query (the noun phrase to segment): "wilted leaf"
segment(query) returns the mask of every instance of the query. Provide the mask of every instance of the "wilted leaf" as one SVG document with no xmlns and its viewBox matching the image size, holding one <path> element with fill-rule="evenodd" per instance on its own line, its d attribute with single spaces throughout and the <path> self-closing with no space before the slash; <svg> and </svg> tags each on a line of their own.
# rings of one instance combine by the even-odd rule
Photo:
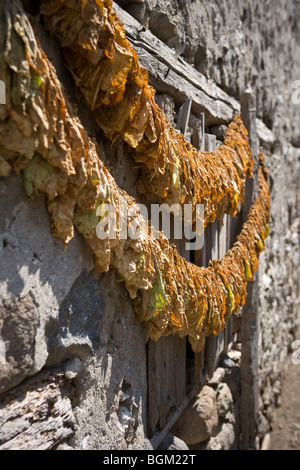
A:
<svg viewBox="0 0 300 470">
<path fill-rule="evenodd" d="M 205 226 L 226 213 L 235 216 L 244 198 L 246 178 L 252 176 L 253 161 L 247 132 L 239 116 L 236 116 L 227 130 L 223 144 L 214 152 L 210 154 L 196 150 L 168 122 L 154 100 L 154 91 L 149 84 L 147 71 L 139 65 L 137 55 L 126 38 L 123 26 L 112 8 L 112 0 L 89 0 L 65 3 L 58 0 L 52 0 L 50 9 L 46 0 L 42 0 L 41 12 L 44 16 L 46 27 L 57 36 L 64 48 L 67 66 L 71 70 L 77 87 L 81 92 L 87 104 L 94 113 L 95 119 L 108 138 L 112 140 L 121 135 L 127 144 L 134 149 L 132 154 L 142 173 L 142 182 L 137 186 L 149 195 L 155 195 L 171 205 L 176 201 L 182 204 L 205 204 Z M 86 48 L 87 37 L 102 39 L 93 42 L 93 47 Z"/>
<path fill-rule="evenodd" d="M 99 150 L 88 136 L 67 99 L 53 67 L 35 39 L 32 28 L 18 1 L 0 1 L 0 21 L 3 31 L 0 41 L 0 75 L 7 77 L 8 100 L 5 115 L 1 115 L 0 127 L 1 145 L 0 170 L 5 177 L 11 169 L 22 174 L 28 195 L 41 192 L 47 195 L 48 210 L 51 215 L 52 233 L 67 244 L 74 235 L 74 224 L 82 234 L 94 254 L 96 271 L 105 272 L 112 265 L 124 282 L 134 302 L 138 318 L 147 321 L 150 337 L 154 340 L 171 333 L 189 337 L 194 350 L 199 351 L 204 345 L 205 335 L 216 334 L 224 329 L 229 316 L 238 311 L 245 302 L 247 294 L 246 284 L 258 268 L 258 258 L 268 234 L 267 226 L 270 212 L 270 198 L 267 172 L 260 154 L 259 195 L 251 207 L 248 217 L 236 242 L 221 260 L 212 262 L 208 268 L 200 268 L 184 260 L 163 235 L 158 239 L 152 239 L 147 223 L 137 211 L 133 211 L 132 219 L 140 229 L 139 239 L 121 239 L 118 230 L 115 238 L 102 240 L 97 237 L 96 226 L 105 213 L 104 201 L 120 215 L 118 202 L 123 200 L 124 212 L 134 209 L 135 201 L 120 188 L 101 160 Z M 178 200 L 183 204 L 186 199 L 200 202 L 205 197 L 208 220 L 227 211 L 234 212 L 243 195 L 245 181 L 251 167 L 248 140 L 239 117 L 229 127 L 224 144 L 211 158 L 209 154 L 198 152 L 164 120 L 162 113 L 153 101 L 153 94 L 146 79 L 146 72 L 139 68 L 136 56 L 129 47 L 121 26 L 111 8 L 112 1 L 91 0 L 62 2 L 57 0 L 43 1 L 43 14 L 49 15 L 49 21 L 66 48 L 65 55 L 70 69 L 74 59 L 79 86 L 88 77 L 84 91 L 89 103 L 101 107 L 101 114 L 105 116 L 108 133 L 126 135 L 133 145 L 139 142 L 134 156 L 142 165 L 145 187 L 158 194 Z M 129 63 L 133 66 L 128 73 L 126 68 Z M 109 108 L 102 108 L 107 102 L 111 103 Z M 100 88 L 92 88 L 96 82 Z"/>
</svg>

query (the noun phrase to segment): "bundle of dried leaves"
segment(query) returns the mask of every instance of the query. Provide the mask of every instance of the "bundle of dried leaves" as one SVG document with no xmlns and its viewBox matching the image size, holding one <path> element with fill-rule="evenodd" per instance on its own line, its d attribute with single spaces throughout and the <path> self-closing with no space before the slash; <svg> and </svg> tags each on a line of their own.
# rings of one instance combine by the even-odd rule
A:
<svg viewBox="0 0 300 470">
<path fill-rule="evenodd" d="M 209 153 L 198 151 L 179 133 L 171 126 L 154 100 L 155 92 L 148 83 L 148 71 L 139 65 L 137 55 L 126 38 L 124 29 L 116 14 L 112 9 L 112 0 L 43 0 L 40 13 L 44 15 L 46 27 L 57 36 L 63 49 L 66 63 L 83 98 L 94 114 L 97 122 L 109 139 L 113 140 L 120 135 L 132 150 L 133 157 L 137 165 L 141 167 L 142 176 L 138 184 L 139 193 L 158 196 L 160 201 L 170 205 L 174 203 L 187 204 L 205 204 L 205 226 L 226 213 L 236 216 L 239 205 L 244 199 L 245 183 L 247 176 L 252 176 L 252 159 L 246 130 L 238 116 L 234 120 L 229 127 L 223 144 L 215 152 Z"/>
<path fill-rule="evenodd" d="M 24 186 L 29 196 L 40 193 L 46 193 L 48 210 L 51 215 L 53 235 L 62 239 L 66 245 L 74 235 L 74 225 L 81 232 L 95 255 L 95 266 L 98 272 L 104 272 L 113 266 L 125 284 L 134 302 L 138 317 L 148 324 L 150 336 L 153 340 L 174 332 L 181 336 L 188 335 L 194 351 L 201 350 L 205 336 L 216 334 L 225 328 L 228 318 L 242 306 L 246 298 L 246 287 L 258 267 L 258 256 L 264 248 L 270 208 L 269 186 L 262 156 L 259 174 L 260 192 L 250 211 L 249 216 L 235 245 L 221 261 L 213 261 L 209 268 L 200 268 L 184 260 L 162 234 L 158 240 L 152 237 L 146 220 L 140 215 L 138 206 L 132 198 L 118 187 L 114 179 L 101 161 L 99 150 L 94 142 L 89 138 L 66 97 L 55 71 L 37 41 L 30 24 L 18 1 L 0 0 L 0 27 L 3 32 L 0 38 L 0 79 L 5 81 L 7 88 L 6 106 L 0 106 L 0 176 L 8 176 L 12 170 L 22 175 Z M 100 239 L 97 235 L 98 223 L 111 216 L 106 213 L 106 204 L 114 208 L 117 215 L 115 237 Z M 121 221 L 128 215 L 138 229 L 139 237 L 122 239 L 120 235 Z M 93 16 L 94 21 L 107 22 L 104 9 L 102 16 Z M 81 28 L 82 44 L 86 34 L 90 41 L 90 31 Z M 84 15 L 81 20 L 73 18 L 73 23 L 85 24 Z M 68 0 L 68 4 L 82 7 L 82 3 Z M 89 10 L 90 2 L 85 2 L 85 11 Z M 52 1 L 49 6 L 64 3 Z M 103 2 L 97 1 L 97 8 L 103 6 Z M 87 55 L 91 51 L 86 43 Z"/>
</svg>

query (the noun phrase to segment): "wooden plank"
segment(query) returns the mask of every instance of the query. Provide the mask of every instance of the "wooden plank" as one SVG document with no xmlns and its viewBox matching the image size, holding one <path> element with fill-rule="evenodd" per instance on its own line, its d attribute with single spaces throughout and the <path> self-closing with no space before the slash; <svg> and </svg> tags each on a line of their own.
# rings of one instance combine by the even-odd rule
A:
<svg viewBox="0 0 300 470">
<path fill-rule="evenodd" d="M 186 135 L 190 117 L 192 102 L 192 101 L 189 97 L 181 107 L 179 111 L 178 116 L 176 127 L 176 129 L 180 131 L 183 135 L 185 137 Z"/>
<path fill-rule="evenodd" d="M 147 346 L 147 363 L 148 367 L 147 369 L 148 375 L 147 380 L 148 384 L 147 409 L 147 433 L 150 437 L 154 434 L 159 423 L 159 408 L 160 386 L 160 374 L 159 376 L 160 366 L 158 360 L 158 346 L 149 339 Z"/>
<path fill-rule="evenodd" d="M 212 152 L 215 150 L 216 146 L 216 136 L 211 134 L 205 134 L 205 151 L 208 152 Z"/>
<path fill-rule="evenodd" d="M 232 328 L 232 318 L 230 318 L 227 323 L 226 328 L 224 331 L 224 351 L 223 349 L 224 354 L 226 354 L 231 350 L 233 345 Z"/>
<path fill-rule="evenodd" d="M 222 258 L 224 257 L 227 251 L 227 239 L 228 219 L 228 215 L 224 213 L 223 220 L 219 222 L 219 257 Z"/>
<path fill-rule="evenodd" d="M 250 450 L 255 448 L 255 439 L 257 434 L 258 414 L 259 407 L 258 402 L 259 391 L 258 382 L 258 348 L 259 326 L 259 294 L 258 273 L 256 273 L 254 281 L 248 284 L 248 294 L 246 302 L 243 308 L 241 333 L 242 343 L 241 370 L 241 406 L 240 410 L 241 420 L 241 448 L 245 450 Z M 241 95 L 242 117 L 249 134 L 254 162 L 254 176 L 253 180 L 249 180 L 246 190 L 246 196 L 243 211 L 243 219 L 246 220 L 250 206 L 254 200 L 258 193 L 258 179 L 257 175 L 258 167 L 256 123 L 256 98 L 249 88 Z"/>
<path fill-rule="evenodd" d="M 193 112 L 199 115 L 204 111 L 207 118 L 211 123 L 222 123 L 231 121 L 235 112 L 239 112 L 240 107 L 238 102 L 227 94 L 189 64 L 149 31 L 114 2 L 113 7 L 124 25 L 127 37 L 138 54 L 140 64 L 148 69 L 151 81 L 155 89 L 162 93 L 166 93 L 176 98 L 177 102 L 183 104 L 189 97 L 193 102 Z"/>
<path fill-rule="evenodd" d="M 12 390 L 5 393 L 0 400 L 0 450 L 50 450 L 73 436 L 75 431 L 74 424 L 76 420 L 73 413 L 72 405 L 70 399 L 70 383 L 66 381 L 62 372 L 52 373 L 48 371 L 40 373 L 33 377 L 24 381 L 17 387 Z"/>
<path fill-rule="evenodd" d="M 199 385 L 199 388 L 203 386 L 205 382 L 205 349 L 199 353 L 195 353 L 194 366 L 194 379 L 195 383 Z"/>
<path fill-rule="evenodd" d="M 204 385 L 205 381 L 205 351 L 203 351 L 194 355 L 194 381 L 200 388 Z M 192 143 L 194 147 L 202 151 L 205 151 L 205 114 L 201 113 L 198 130 L 197 128 L 192 136 Z M 195 252 L 194 257 L 194 263 L 198 266 L 206 266 L 207 262 L 207 255 L 206 257 L 207 249 L 206 245 L 207 243 L 207 235 L 205 230 L 204 235 L 204 241 L 203 248 L 200 250 Z"/>
<path fill-rule="evenodd" d="M 212 224 L 212 242 L 211 259 L 214 260 L 218 260 L 219 258 L 219 221 L 217 221 Z"/>
<path fill-rule="evenodd" d="M 172 415 L 163 430 L 156 432 L 150 440 L 154 450 L 156 450 L 163 440 L 171 430 L 175 423 L 178 419 L 182 413 L 187 407 L 192 399 L 199 393 L 199 388 L 195 383 L 188 391 L 186 396 Z"/>
<path fill-rule="evenodd" d="M 217 260 L 219 257 L 219 238 L 218 229 L 219 225 L 218 221 L 208 225 L 206 231 L 207 241 L 206 250 L 206 254 L 207 260 Z M 205 362 L 206 372 L 209 378 L 211 378 L 216 368 L 217 363 L 218 359 L 218 338 L 214 336 L 210 336 L 210 337 L 206 339 L 205 354 Z M 214 135 L 205 134 L 205 151 L 209 152 L 213 152 L 216 148 L 216 136 Z"/>
<path fill-rule="evenodd" d="M 199 125 L 195 130 L 192 136 L 192 143 L 195 148 L 199 150 L 204 151 L 205 149 L 205 114 L 201 113 L 200 119 L 199 121 Z"/>
<path fill-rule="evenodd" d="M 156 432 L 157 428 L 162 429 L 166 426 L 172 413 L 180 404 L 185 398 L 186 394 L 185 385 L 186 357 L 186 339 L 180 339 L 175 335 L 161 338 L 157 343 L 150 341 L 148 343 L 148 431 L 151 436 Z"/>
<path fill-rule="evenodd" d="M 205 113 L 208 124 L 213 123 L 228 123 L 232 120 L 234 113 L 240 113 L 241 109 L 240 104 L 237 100 L 227 94 L 211 80 L 207 78 L 192 66 L 144 27 L 140 23 L 113 1 L 113 8 L 116 12 L 123 23 L 127 36 L 133 47 L 137 52 L 139 58 L 140 64 L 148 69 L 151 83 L 158 92 L 166 93 L 173 97 L 177 104 L 183 104 L 188 97 L 193 100 L 192 111 L 194 115 L 200 118 L 201 113 Z M 261 120 L 257 119 L 257 124 L 258 136 L 261 141 L 269 144 L 275 142 L 275 137 L 273 133 Z"/>
<path fill-rule="evenodd" d="M 256 98 L 249 88 L 241 95 L 241 113 L 242 119 L 247 130 L 248 130 L 253 159 L 254 159 L 253 172 L 253 178 L 248 178 L 246 182 L 245 198 L 242 210 L 242 219 L 244 223 L 247 219 L 247 218 L 250 207 L 255 199 L 258 195 L 258 146 L 256 128 Z"/>
<path fill-rule="evenodd" d="M 221 242 L 221 249 L 226 251 L 224 252 L 227 252 L 231 247 L 231 242 L 230 238 L 231 230 L 230 226 L 232 218 L 231 216 L 227 215 L 226 216 L 226 222 L 223 227 L 222 229 L 226 243 L 225 242 L 225 247 L 223 247 Z M 227 323 L 226 330 L 225 328 L 224 349 L 224 354 L 225 354 L 230 351 L 230 350 L 232 346 L 232 318 L 230 318 Z"/>
<path fill-rule="evenodd" d="M 206 114 L 202 113 L 199 120 L 199 124 L 198 126 L 194 131 L 192 135 L 192 142 L 193 146 L 199 150 L 204 151 L 205 149 L 205 115 Z M 206 265 L 206 261 L 205 238 L 205 234 L 204 232 L 203 241 L 203 246 L 201 250 L 198 250 L 194 252 L 194 264 L 198 266 L 202 266 Z"/>
<path fill-rule="evenodd" d="M 190 99 L 187 99 L 185 103 L 181 107 L 179 111 L 176 125 L 176 129 L 182 133 L 185 138 L 186 136 L 187 130 L 189 122 L 191 110 L 192 102 Z M 187 228 L 191 234 L 192 229 L 188 227 L 185 227 L 183 220 L 182 223 L 182 231 L 183 237 L 179 240 L 175 240 L 173 234 L 171 235 L 170 242 L 175 244 L 180 255 L 184 258 L 189 262 L 191 258 L 191 251 L 186 249 L 186 244 L 188 241 L 185 236 Z"/>
<path fill-rule="evenodd" d="M 218 232 L 219 254 L 219 259 L 222 259 L 225 255 L 227 251 L 227 235 L 228 215 L 224 214 L 222 221 L 218 221 Z M 223 353 L 226 352 L 227 338 L 227 326 L 226 329 L 218 335 L 217 340 L 218 344 L 217 345 L 217 352 L 218 360 Z"/>
</svg>

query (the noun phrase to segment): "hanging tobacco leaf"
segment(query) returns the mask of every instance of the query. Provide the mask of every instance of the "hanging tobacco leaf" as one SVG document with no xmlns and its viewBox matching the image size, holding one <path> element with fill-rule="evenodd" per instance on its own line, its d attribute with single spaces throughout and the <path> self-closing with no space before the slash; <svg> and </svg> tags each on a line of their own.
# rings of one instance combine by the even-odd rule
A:
<svg viewBox="0 0 300 470">
<path fill-rule="evenodd" d="M 187 335 L 195 352 L 203 348 L 205 337 L 223 330 L 230 316 L 238 311 L 244 303 L 247 295 L 246 286 L 258 268 L 258 257 L 265 246 L 270 210 L 270 198 L 267 172 L 260 154 L 259 195 L 251 207 L 248 217 L 232 249 L 228 251 L 222 260 L 213 260 L 209 268 L 199 268 L 183 259 L 162 233 L 158 239 L 154 239 L 134 200 L 120 188 L 101 160 L 100 151 L 88 136 L 64 93 L 55 71 L 35 38 L 31 25 L 17 0 L 10 1 L 0 0 L 0 24 L 3 29 L 0 42 L 1 77 L 5 77 L 7 88 L 7 104 L 0 120 L 0 176 L 7 176 L 11 170 L 22 174 L 25 188 L 30 196 L 41 193 L 46 193 L 48 210 L 51 216 L 53 236 L 61 238 L 66 245 L 74 234 L 74 226 L 81 233 L 94 254 L 96 271 L 105 273 L 112 265 L 125 284 L 133 300 L 138 319 L 147 322 L 150 336 L 155 342 L 162 336 L 175 333 L 182 337 Z M 84 1 L 86 10 L 82 11 L 82 2 L 49 0 L 43 12 L 55 17 L 66 49 L 76 41 L 80 50 L 84 47 L 88 57 L 93 57 L 95 70 L 102 60 L 108 66 L 115 56 L 114 36 L 106 28 L 108 24 L 113 28 L 110 17 L 119 25 L 110 8 L 112 2 Z M 184 166 L 173 147 L 165 146 L 168 161 L 162 160 L 165 169 L 169 165 L 173 190 L 179 185 L 191 184 L 193 178 L 206 187 L 207 208 L 219 201 L 218 212 L 239 199 L 238 172 L 245 178 L 247 172 L 242 162 L 232 167 L 224 155 L 224 148 L 214 155 L 213 161 L 225 162 L 222 172 L 210 174 L 210 154 L 202 154 L 203 160 L 196 174 L 192 166 Z M 138 239 L 121 238 L 118 229 L 114 238 L 100 239 L 97 235 L 97 223 L 105 219 L 106 211 L 102 209 L 104 203 L 113 207 L 120 220 L 130 211 L 132 220 L 140 230 Z M 124 82 L 124 76 L 117 73 L 112 95 L 107 91 L 111 86 L 94 97 L 94 105 L 100 106 L 100 97 L 106 95 L 104 99 L 124 106 L 123 114 L 135 116 L 133 110 L 126 107 L 123 102 L 127 88 L 119 88 L 119 82 Z M 155 126 L 154 114 L 143 125 L 150 149 L 158 128 L 167 128 L 167 134 L 163 134 L 163 140 L 173 132 L 163 119 Z M 150 90 L 139 102 L 139 94 L 130 96 L 135 99 L 135 109 L 142 109 L 144 105 L 151 115 Z M 238 117 L 229 129 L 228 140 L 228 151 L 231 155 L 239 123 Z M 126 41 L 120 28 L 114 31 L 126 50 L 118 50 L 117 55 L 128 54 Z M 154 175 L 159 173 L 162 167 L 156 165 L 158 157 L 152 149 L 148 155 L 153 164 Z M 226 181 L 226 172 L 235 183 L 232 187 Z M 69 28 L 65 29 L 64 18 L 69 25 L 69 14 L 72 20 Z M 117 115 L 115 119 L 125 122 L 122 115 Z M 241 146 L 233 161 L 243 151 Z M 143 80 L 137 74 L 136 81 Z M 194 156 L 195 151 L 188 146 Z M 138 126 L 142 123 L 140 115 Z"/>
<path fill-rule="evenodd" d="M 226 213 L 235 216 L 244 199 L 245 183 L 247 177 L 251 177 L 253 162 L 247 132 L 239 116 L 235 117 L 227 130 L 224 141 L 220 148 L 211 154 L 197 150 L 189 143 L 168 122 L 154 100 L 155 92 L 149 84 L 147 71 L 139 65 L 137 55 L 126 38 L 123 26 L 113 9 L 111 0 L 80 0 L 76 1 L 42 0 L 40 10 L 49 31 L 57 36 L 62 46 L 66 63 L 83 98 L 94 114 L 96 120 L 108 138 L 112 140 L 121 135 L 132 151 L 132 155 L 142 174 L 138 189 L 149 196 L 157 195 L 161 202 L 187 204 L 205 204 L 205 226 Z"/>
</svg>

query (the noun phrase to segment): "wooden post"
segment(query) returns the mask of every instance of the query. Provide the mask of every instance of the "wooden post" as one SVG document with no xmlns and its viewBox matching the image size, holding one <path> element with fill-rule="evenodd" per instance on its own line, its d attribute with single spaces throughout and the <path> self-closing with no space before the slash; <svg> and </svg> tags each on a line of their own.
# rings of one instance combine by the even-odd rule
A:
<svg viewBox="0 0 300 470">
<path fill-rule="evenodd" d="M 205 151 L 205 114 L 201 113 L 199 126 L 195 130 L 193 133 L 192 138 L 192 143 L 195 148 L 201 151 Z"/>
<path fill-rule="evenodd" d="M 205 381 L 205 376 L 204 372 L 205 366 L 205 349 L 199 353 L 195 353 L 194 358 L 194 381 L 200 388 L 204 385 Z M 201 113 L 199 125 L 192 135 L 192 143 L 194 147 L 201 151 L 205 151 L 205 114 Z M 206 266 L 207 261 L 206 258 L 206 249 L 207 237 L 205 231 L 202 250 L 195 251 L 194 256 L 194 264 L 198 266 Z"/>
<path fill-rule="evenodd" d="M 181 107 L 179 111 L 176 128 L 178 130 L 184 135 L 182 136 L 186 136 L 187 129 L 189 121 L 191 111 L 192 101 L 191 99 L 187 99 L 183 105 Z"/>
<path fill-rule="evenodd" d="M 206 114 L 202 113 L 199 121 L 199 125 L 192 135 L 192 143 L 195 148 L 201 151 L 205 151 L 205 115 Z M 201 250 L 198 250 L 194 252 L 194 264 L 198 266 L 206 266 L 206 260 L 205 237 L 205 231 L 204 233 L 203 246 Z"/>
<path fill-rule="evenodd" d="M 224 213 L 222 221 L 218 221 L 219 254 L 219 259 L 222 259 L 225 255 L 227 251 L 227 233 L 228 219 L 228 215 Z M 227 352 L 227 330 L 228 326 L 227 325 L 224 331 L 220 332 L 217 338 L 218 344 L 217 350 L 218 360 L 219 360 L 220 355 Z"/>
<path fill-rule="evenodd" d="M 198 395 L 199 389 L 198 385 L 194 384 L 188 391 L 187 394 L 180 404 L 171 416 L 168 422 L 163 430 L 156 432 L 150 440 L 154 450 L 156 450 L 163 440 L 171 430 L 174 425 L 180 416 L 183 412 L 188 406 L 192 399 Z"/>
<path fill-rule="evenodd" d="M 186 396 L 186 338 L 181 339 L 174 335 L 163 337 L 156 343 L 150 340 L 148 342 L 148 434 L 153 436 L 158 427 L 161 431 L 165 427 L 174 410 L 177 409 L 184 400 Z"/>
<path fill-rule="evenodd" d="M 259 390 L 258 389 L 258 347 L 259 325 L 259 295 L 258 274 L 257 272 L 253 282 L 248 284 L 248 294 L 245 306 L 243 307 L 241 332 L 242 342 L 241 373 L 241 446 L 242 450 L 251 450 L 255 449 L 255 441 L 257 433 L 258 401 Z M 243 221 L 246 220 L 250 207 L 258 193 L 258 151 L 256 129 L 256 97 L 249 88 L 241 95 L 241 109 L 243 122 L 249 133 L 251 149 L 254 160 L 254 178 L 247 180 L 245 201 L 243 211 Z"/>
<path fill-rule="evenodd" d="M 219 259 L 219 222 L 217 221 L 208 226 L 206 230 L 206 261 Z M 210 379 L 213 375 L 217 365 L 219 353 L 219 341 L 217 337 L 213 336 L 206 339 L 205 356 L 205 361 L 206 373 Z M 212 152 L 216 150 L 216 135 L 205 134 L 205 150 L 208 152 Z"/>
</svg>

